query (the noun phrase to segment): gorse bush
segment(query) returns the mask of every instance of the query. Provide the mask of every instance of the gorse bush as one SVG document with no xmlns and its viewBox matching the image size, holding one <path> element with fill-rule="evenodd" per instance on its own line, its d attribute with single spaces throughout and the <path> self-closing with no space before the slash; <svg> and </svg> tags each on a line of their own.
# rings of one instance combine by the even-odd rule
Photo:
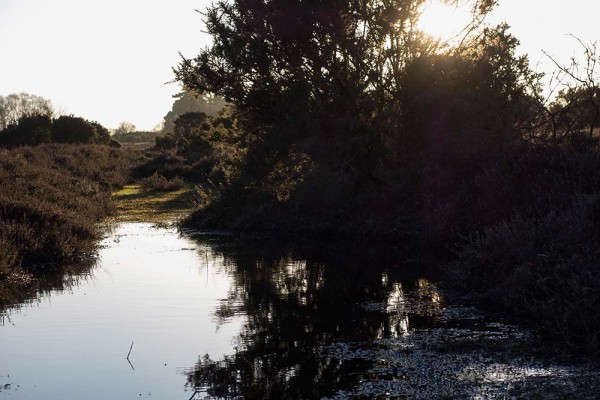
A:
<svg viewBox="0 0 600 400">
<path fill-rule="evenodd" d="M 110 144 L 111 138 L 108 130 L 99 123 L 86 120 L 82 118 L 71 116 L 61 116 L 55 119 L 48 115 L 24 115 L 14 123 L 9 125 L 0 132 L 0 147 L 14 148 L 18 146 L 37 145 L 45 143 L 67 143 Z"/>
</svg>

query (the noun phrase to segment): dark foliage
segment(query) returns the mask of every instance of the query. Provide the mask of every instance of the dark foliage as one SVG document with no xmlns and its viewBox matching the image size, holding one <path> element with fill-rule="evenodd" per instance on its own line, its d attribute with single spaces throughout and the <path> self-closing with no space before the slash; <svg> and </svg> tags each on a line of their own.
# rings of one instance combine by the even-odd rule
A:
<svg viewBox="0 0 600 400">
<path fill-rule="evenodd" d="M 206 94 L 201 97 L 190 92 L 184 92 L 174 96 L 175 100 L 171 110 L 165 115 L 163 128 L 161 132 L 165 134 L 173 133 L 175 125 L 175 121 L 181 116 L 187 113 L 194 113 L 199 112 L 204 113 L 213 117 L 218 117 L 219 113 L 223 110 L 226 105 L 223 97 Z"/>
<path fill-rule="evenodd" d="M 40 115 L 38 116 L 26 116 L 21 118 L 14 124 L 12 124 L 0 132 L 0 147 L 11 147 L 29 145 L 35 145 L 52 142 L 52 118 L 46 115 Z"/>
<path fill-rule="evenodd" d="M 157 137 L 153 150 L 147 153 L 149 157 L 146 161 L 137 165 L 133 172 L 135 178 L 140 179 L 147 178 L 157 174 L 169 180 L 178 178 L 204 186 L 208 190 L 215 187 L 220 187 L 230 180 L 236 169 L 234 165 L 239 161 L 242 150 L 238 147 L 239 143 L 240 132 L 232 120 L 226 117 L 215 118 L 202 113 L 188 113 L 179 117 L 175 122 L 175 128 L 173 133 Z"/>
<path fill-rule="evenodd" d="M 52 142 L 61 143 L 108 143 L 110 136 L 107 130 L 96 123 L 92 123 L 82 118 L 71 116 L 61 116 L 53 122 L 52 129 Z M 101 132 L 98 132 L 97 128 L 101 128 Z"/>
<path fill-rule="evenodd" d="M 64 116 L 54 119 L 47 115 L 26 115 L 18 119 L 16 123 L 9 125 L 4 129 L 0 131 L 0 147 L 11 148 L 21 146 L 33 146 L 45 143 L 65 143 L 110 144 L 111 138 L 108 130 L 99 123 L 86 120 L 82 118 L 71 116 Z"/>
<path fill-rule="evenodd" d="M 600 349 L 600 254 L 600 208 L 599 195 L 588 197 L 573 197 L 571 206 L 563 211 L 552 211 L 543 216 L 526 218 L 517 215 L 470 237 L 459 247 L 456 260 L 448 266 L 448 272 L 455 285 L 464 289 L 492 309 L 509 313 L 535 323 L 547 337 L 560 340 L 572 349 L 598 353 Z"/>
<path fill-rule="evenodd" d="M 225 178 L 201 186 L 202 203 L 185 223 L 193 226 L 280 235 L 314 235 L 408 242 L 430 249 L 447 261 L 455 249 L 459 259 L 448 268 L 454 279 L 497 307 L 528 318 L 552 336 L 553 332 L 572 345 L 580 340 L 584 348 L 599 351 L 598 297 L 586 294 L 598 286 L 597 198 L 600 194 L 600 157 L 594 130 L 598 120 L 597 89 L 594 79 L 595 53 L 585 46 L 588 60 L 585 78 L 575 75 L 578 69 L 562 70 L 582 85 L 567 88 L 549 108 L 541 98 L 538 76 L 529 69 L 527 57 L 516 56 L 517 41 L 505 25 L 472 30 L 457 47 L 441 48 L 414 28 L 422 1 L 360 2 L 316 1 L 234 1 L 214 4 L 206 13 L 208 31 L 214 43 L 193 59 L 184 59 L 175 71 L 177 79 L 190 91 L 219 94 L 232 104 L 235 140 L 219 139 L 219 154 L 202 121 L 194 121 L 197 147 L 183 135 L 167 137 L 157 144 L 173 150 L 188 167 L 198 149 L 205 149 L 204 157 L 230 155 L 226 164 L 216 164 Z M 494 1 L 477 2 L 475 20 L 485 14 Z"/>
<path fill-rule="evenodd" d="M 518 42 L 503 25 L 466 38 L 462 47 L 443 50 L 413 27 L 419 16 L 420 1 L 392 2 L 381 8 L 378 2 L 295 2 L 285 5 L 278 2 L 216 4 L 207 13 L 208 30 L 214 38 L 213 46 L 192 60 L 184 59 L 175 75 L 190 91 L 219 93 L 234 104 L 233 115 L 241 131 L 226 151 L 239 154 L 228 180 L 207 192 L 207 202 L 189 221 L 202 226 L 268 232 L 288 232 L 395 238 L 421 233 L 422 210 L 445 208 L 450 196 L 458 196 L 457 185 L 473 176 L 478 163 L 521 137 L 521 127 L 535 110 L 535 75 L 529 70 L 526 58 L 514 55 Z M 494 2 L 480 2 L 479 15 L 483 15 Z M 171 140 L 169 146 L 181 146 L 178 142 Z"/>
</svg>

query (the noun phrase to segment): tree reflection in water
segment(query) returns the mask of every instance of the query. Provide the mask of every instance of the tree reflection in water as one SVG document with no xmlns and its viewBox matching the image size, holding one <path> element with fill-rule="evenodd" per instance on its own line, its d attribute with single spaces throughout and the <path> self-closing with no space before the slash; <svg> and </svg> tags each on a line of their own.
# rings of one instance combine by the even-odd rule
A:
<svg viewBox="0 0 600 400">
<path fill-rule="evenodd" d="M 188 375 L 188 385 L 217 398 L 317 398 L 334 394 L 336 390 L 355 386 L 373 363 L 360 359 L 337 359 L 323 351 L 327 346 L 341 342 L 376 346 L 373 340 L 406 334 L 413 327 L 429 327 L 435 323 L 433 312 L 443 306 L 434 285 L 418 277 L 423 274 L 419 268 L 393 265 L 394 255 L 386 251 L 386 257 L 376 250 L 360 253 L 356 249 L 332 248 L 308 251 L 293 249 L 259 249 L 217 241 L 211 244 L 211 253 L 223 258 L 224 264 L 235 281 L 228 297 L 214 313 L 222 322 L 235 315 L 245 315 L 247 320 L 237 340 L 234 354 L 220 360 L 211 360 L 205 355 Z M 412 312 L 419 308 L 418 315 Z"/>
<path fill-rule="evenodd" d="M 17 313 L 24 307 L 40 303 L 45 299 L 49 298 L 53 293 L 68 292 L 72 290 L 88 279 L 93 279 L 93 273 L 96 266 L 97 268 L 97 254 L 92 254 L 87 257 L 70 264 L 63 265 L 45 273 L 37 272 L 36 276 L 28 285 L 22 286 L 16 285 L 12 286 L 9 284 L 5 287 L 1 287 L 2 283 L 0 283 L 0 327 L 10 320 L 10 315 Z"/>
</svg>

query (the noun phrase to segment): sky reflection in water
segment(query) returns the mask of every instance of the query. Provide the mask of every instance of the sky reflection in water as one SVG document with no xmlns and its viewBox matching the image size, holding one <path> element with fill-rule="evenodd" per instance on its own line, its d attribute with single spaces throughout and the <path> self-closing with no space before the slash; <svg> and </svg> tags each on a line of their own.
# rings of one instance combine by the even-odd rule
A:
<svg viewBox="0 0 600 400">
<path fill-rule="evenodd" d="M 38 302 L 9 310 L 0 329 L 0 399 L 181 399 L 213 397 L 230 398 L 365 398 L 399 396 L 414 398 L 502 398 L 516 389 L 522 394 L 570 396 L 591 391 L 590 383 L 600 382 L 598 371 L 545 364 L 520 350 L 510 354 L 509 348 L 529 340 L 528 333 L 477 313 L 474 309 L 448 300 L 415 263 L 403 264 L 401 254 L 369 247 L 352 249 L 326 246 L 285 247 L 268 243 L 249 244 L 230 238 L 182 235 L 173 228 L 157 227 L 143 223 L 126 223 L 115 227 L 103 242 L 97 267 L 67 290 L 45 293 Z M 131 365 L 125 360 L 132 341 Z"/>
<path fill-rule="evenodd" d="M 99 264 L 88 277 L 68 292 L 55 292 L 42 298 L 40 302 L 10 313 L 0 331 L 0 385 L 10 385 L 10 390 L 0 390 L 0 398 L 23 399 L 117 399 L 144 398 L 166 399 L 189 398 L 190 394 L 185 392 L 186 377 L 181 372 L 193 365 L 201 353 L 219 357 L 231 352 L 233 339 L 241 328 L 243 317 L 232 318 L 218 323 L 213 312 L 229 291 L 232 279 L 217 268 L 221 261 L 213 258 L 208 249 L 187 238 L 181 236 L 173 229 L 154 229 L 148 224 L 125 224 L 115 228 L 113 233 L 105 240 L 99 254 Z M 130 357 L 134 372 L 125 357 L 133 340 L 134 344 Z"/>
</svg>

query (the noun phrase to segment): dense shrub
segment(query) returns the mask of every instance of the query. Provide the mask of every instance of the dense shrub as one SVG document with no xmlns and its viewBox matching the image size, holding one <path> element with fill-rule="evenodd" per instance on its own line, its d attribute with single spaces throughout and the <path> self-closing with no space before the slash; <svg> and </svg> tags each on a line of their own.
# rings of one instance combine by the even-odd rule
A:
<svg viewBox="0 0 600 400">
<path fill-rule="evenodd" d="M 52 129 L 52 141 L 59 143 L 94 143 L 96 140 L 97 134 L 95 126 L 82 118 L 70 116 L 61 116 L 53 122 Z"/>
<path fill-rule="evenodd" d="M 185 186 L 185 182 L 181 178 L 177 177 L 170 179 L 168 179 L 158 173 L 154 173 L 154 174 L 148 177 L 141 180 L 140 183 L 144 191 L 176 191 L 181 189 Z"/>
<path fill-rule="evenodd" d="M 21 118 L 14 124 L 10 125 L 0 132 L 0 147 L 11 147 L 27 145 L 36 145 L 50 142 L 52 134 L 52 120 L 50 116 L 44 115 L 37 115 L 35 116 L 25 116 Z"/>
<path fill-rule="evenodd" d="M 53 119 L 47 115 L 26 115 L 18 119 L 16 123 L 12 124 L 0 131 L 0 147 L 12 148 L 19 146 L 33 146 L 46 143 L 81 143 L 110 144 L 111 140 L 109 131 L 99 123 L 86 120 L 82 118 L 71 116 L 61 116 L 57 119 Z"/>
<path fill-rule="evenodd" d="M 454 284 L 469 292 L 476 298 L 484 301 L 487 306 L 496 310 L 505 311 L 533 322 L 540 327 L 545 335 L 562 341 L 573 348 L 600 352 L 600 238 L 600 195 L 590 196 L 578 196 L 572 199 L 572 205 L 565 211 L 552 211 L 542 217 L 526 219 L 516 216 L 472 236 L 459 246 L 456 260 L 447 267 L 448 273 Z"/>
<path fill-rule="evenodd" d="M 222 94 L 232 105 L 232 120 L 239 129 L 225 129 L 220 137 L 214 120 L 200 116 L 178 119 L 181 128 L 157 140 L 157 146 L 181 160 L 164 169 L 189 173 L 200 159 L 217 179 L 213 179 L 205 172 L 198 178 L 202 202 L 186 222 L 192 226 L 271 234 L 341 236 L 374 240 L 402 240 L 449 258 L 448 248 L 458 243 L 459 260 L 448 269 L 485 298 L 498 281 L 508 301 L 495 300 L 500 309 L 528 309 L 520 298 L 530 292 L 532 301 L 544 302 L 566 311 L 556 314 L 564 318 L 570 312 L 581 317 L 558 324 L 567 343 L 579 339 L 597 350 L 597 337 L 590 333 L 597 327 L 596 301 L 570 306 L 586 290 L 585 277 L 596 280 L 592 266 L 596 256 L 591 251 L 598 235 L 584 224 L 579 228 L 570 227 L 567 220 L 595 207 L 582 205 L 600 193 L 600 157 L 593 133 L 599 114 L 596 100 L 596 47 L 586 47 L 587 63 L 586 76 L 580 76 L 578 67 L 562 69 L 586 90 L 570 93 L 560 112 L 545 101 L 538 74 L 530 70 L 527 57 L 518 55 L 518 40 L 510 34 L 506 23 L 493 28 L 479 23 L 496 2 L 483 0 L 473 8 L 473 29 L 467 29 L 458 46 L 439 46 L 413 25 L 419 18 L 420 1 L 393 1 L 383 7 L 378 1 L 350 2 L 253 2 L 236 1 L 215 3 L 207 12 L 207 30 L 214 42 L 193 59 L 183 59 L 174 74 L 187 91 Z M 553 264 L 531 269 L 543 277 L 542 281 L 526 280 L 513 267 L 537 262 L 538 253 L 549 256 L 557 248 Z M 564 293 L 544 286 L 560 271 L 568 285 Z M 560 237 L 568 243 L 549 250 L 545 247 Z M 500 249 L 499 258 L 479 259 Z M 543 309 L 523 313 L 546 316 Z M 577 131 L 585 128 L 590 132 L 585 138 Z M 476 268 L 485 282 L 477 282 Z M 460 237 L 475 237 L 465 244 Z"/>
</svg>

